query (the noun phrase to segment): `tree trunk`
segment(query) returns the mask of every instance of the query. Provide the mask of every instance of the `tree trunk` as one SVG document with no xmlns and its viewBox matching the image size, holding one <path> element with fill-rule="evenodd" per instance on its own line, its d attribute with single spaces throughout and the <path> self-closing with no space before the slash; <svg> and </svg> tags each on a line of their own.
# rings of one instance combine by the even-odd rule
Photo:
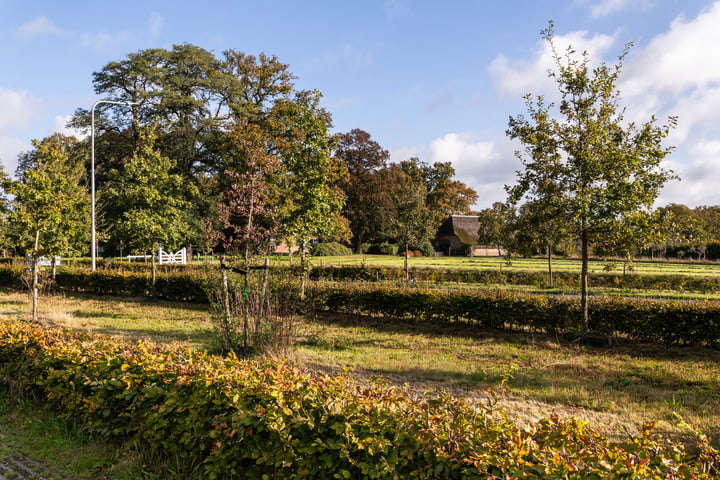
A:
<svg viewBox="0 0 720 480">
<path fill-rule="evenodd" d="M 248 265 L 250 254 L 250 247 L 253 224 L 253 219 L 255 207 L 255 180 L 253 179 L 251 183 L 251 188 L 250 203 L 248 215 L 247 226 L 247 233 L 248 237 L 245 239 L 245 243 L 244 256 L 246 266 Z M 246 288 L 247 286 L 247 273 L 246 275 Z"/>
<path fill-rule="evenodd" d="M 35 237 L 32 266 L 32 322 L 38 322 L 39 306 L 39 289 L 38 280 L 39 272 L 38 259 L 39 237 L 40 231 L 37 229 Z"/>
<path fill-rule="evenodd" d="M 268 290 L 270 260 L 267 256 L 265 259 L 263 274 L 263 281 L 260 296 L 258 299 L 258 313 L 255 321 L 254 344 L 259 346 L 261 331 L 262 321 L 266 316 L 270 314 L 270 304 Z"/>
<path fill-rule="evenodd" d="M 51 263 L 52 267 L 51 266 L 52 271 L 51 280 L 51 286 L 53 296 L 55 294 L 56 278 L 57 263 L 55 255 L 52 255 Z"/>
<path fill-rule="evenodd" d="M 406 276 L 406 282 L 409 282 L 410 278 L 409 277 L 409 264 L 408 259 L 409 251 L 409 245 L 405 243 L 405 248 L 404 265 Z"/>
<path fill-rule="evenodd" d="M 589 302 L 588 295 L 588 249 L 589 245 L 588 232 L 583 229 L 581 236 L 581 259 L 582 263 L 581 270 L 581 318 L 583 333 L 588 333 L 589 329 L 589 310 L 588 306 Z"/>
<path fill-rule="evenodd" d="M 364 237 L 362 233 L 359 233 L 356 238 L 355 251 L 356 254 L 362 254 L 362 244 Z"/>
<path fill-rule="evenodd" d="M 300 299 L 304 301 L 306 290 L 306 259 L 304 247 L 304 242 L 301 247 L 301 267 L 300 290 Z"/>
<path fill-rule="evenodd" d="M 152 267 L 152 274 L 151 293 L 151 297 L 155 299 L 156 291 L 156 265 L 155 250 L 154 250 L 150 253 L 152 253 L 151 257 Z"/>
<path fill-rule="evenodd" d="M 554 283 L 552 265 L 552 246 L 548 243 L 547 250 L 548 262 L 548 266 L 549 284 L 550 288 L 554 288 Z"/>
<path fill-rule="evenodd" d="M 230 297 L 229 284 L 227 272 L 223 267 L 224 265 L 224 257 L 220 259 L 221 266 L 221 275 L 223 311 L 223 322 L 222 334 L 224 337 L 224 347 L 229 350 L 233 348 L 231 334 L 231 320 Z"/>
<path fill-rule="evenodd" d="M 248 268 L 249 266 L 246 261 L 246 269 L 244 275 L 244 285 L 243 300 L 244 304 L 243 335 L 243 346 L 244 350 L 243 354 L 248 356 L 249 346 L 249 316 L 250 312 L 249 303 L 249 294 L 248 287 L 249 287 Z"/>
</svg>

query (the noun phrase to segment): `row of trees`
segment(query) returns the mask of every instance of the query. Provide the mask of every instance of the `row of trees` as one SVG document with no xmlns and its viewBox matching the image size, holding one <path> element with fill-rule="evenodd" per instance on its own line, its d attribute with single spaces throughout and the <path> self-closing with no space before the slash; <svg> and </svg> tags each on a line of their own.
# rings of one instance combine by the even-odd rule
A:
<svg viewBox="0 0 720 480">
<path fill-rule="evenodd" d="M 672 203 L 656 209 L 653 216 L 652 235 L 647 240 L 629 244 L 631 248 L 618 250 L 609 249 L 613 244 L 605 242 L 591 244 L 591 253 L 596 256 L 606 258 L 612 262 L 620 257 L 627 265 L 636 257 L 660 258 L 669 259 L 720 260 L 720 206 L 701 206 L 694 208 L 681 204 Z M 538 222 L 532 211 L 523 205 L 518 209 L 507 203 L 495 202 L 491 207 L 479 211 L 479 243 L 498 248 L 498 256 L 505 252 L 518 256 L 548 255 L 551 262 L 553 255 L 574 256 L 579 254 L 577 241 L 568 228 L 551 229 L 554 223 Z"/>
<path fill-rule="evenodd" d="M 108 253 L 157 251 L 159 246 L 172 249 L 191 245 L 195 250 L 237 254 L 246 263 L 255 253 L 266 252 L 272 239 L 300 246 L 313 238 L 353 242 L 358 251 L 365 242 L 393 237 L 407 247 L 419 247 L 429 240 L 444 216 L 454 213 L 467 213 L 477 197 L 474 191 L 453 178 L 455 173 L 450 163 L 427 164 L 414 157 L 398 164 L 389 162 L 389 154 L 361 129 L 333 136 L 330 114 L 320 106 L 321 96 L 318 91 L 296 90 L 288 67 L 269 55 L 252 56 L 230 49 L 219 56 L 187 43 L 166 49 L 146 49 L 104 66 L 93 78 L 94 91 L 105 99 L 133 106 L 101 105 L 96 114 L 96 182 L 98 186 L 98 240 Z M 69 124 L 87 135 L 85 141 L 57 134 L 34 143 L 34 149 L 20 155 L 14 181 L 4 174 L 3 186 L 9 200 L 5 201 L 4 248 L 36 256 L 87 254 L 89 250 L 89 195 L 88 191 L 90 110 L 78 109 Z"/>
</svg>

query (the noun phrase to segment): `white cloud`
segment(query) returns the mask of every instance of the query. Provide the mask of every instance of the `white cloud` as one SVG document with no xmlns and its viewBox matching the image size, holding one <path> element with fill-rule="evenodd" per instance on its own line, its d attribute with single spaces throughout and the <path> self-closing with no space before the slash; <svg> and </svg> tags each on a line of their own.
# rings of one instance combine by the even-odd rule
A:
<svg viewBox="0 0 720 480">
<path fill-rule="evenodd" d="M 0 135 L 2 135 L 7 131 L 27 125 L 34 114 L 36 110 L 38 101 L 34 98 L 26 91 L 17 91 L 6 89 L 0 87 Z"/>
<path fill-rule="evenodd" d="M 590 13 L 592 18 L 600 18 L 621 11 L 629 9 L 648 9 L 652 4 L 647 0 L 601 0 L 590 5 Z"/>
<path fill-rule="evenodd" d="M 4 168 L 5 172 L 12 175 L 17 167 L 17 158 L 18 154 L 24 151 L 30 150 L 33 147 L 28 143 L 24 142 L 16 138 L 4 135 L 0 132 L 0 161 Z"/>
<path fill-rule="evenodd" d="M 689 147 L 687 153 L 687 158 L 682 161 L 673 160 L 673 156 L 669 157 L 668 165 L 681 180 L 670 182 L 664 189 L 657 204 L 664 205 L 670 203 L 681 203 L 692 207 L 700 205 L 720 205 L 720 191 L 717 186 L 720 169 L 720 140 L 709 139 L 696 142 Z"/>
<path fill-rule="evenodd" d="M 17 155 L 21 152 L 32 148 L 27 142 L 17 137 L 15 132 L 29 125 L 36 114 L 39 106 L 39 101 L 26 91 L 16 91 L 0 87 L 0 158 L 7 173 L 13 173 L 17 164 Z"/>
<path fill-rule="evenodd" d="M 719 133 L 717 127 L 720 123 L 720 85 L 716 87 L 695 91 L 681 99 L 671 107 L 671 113 L 678 116 L 678 123 L 677 127 L 670 135 L 668 140 L 672 143 L 677 144 L 683 143 L 691 140 L 699 135 L 706 133 L 710 130 L 714 130 L 716 134 Z"/>
<path fill-rule="evenodd" d="M 408 12 L 410 0 L 384 0 L 383 8 L 387 16 L 391 18 L 405 16 Z"/>
<path fill-rule="evenodd" d="M 53 125 L 47 135 L 51 135 L 55 133 L 60 133 L 66 136 L 73 136 L 79 139 L 86 138 L 88 134 L 82 130 L 69 127 L 67 125 L 73 115 L 55 115 Z"/>
<path fill-rule="evenodd" d="M 679 95 L 690 90 L 716 85 L 720 82 L 720 62 L 715 61 L 717 46 L 720 42 L 720 2 L 715 2 L 711 7 L 705 10 L 693 20 L 687 20 L 683 17 L 676 18 L 666 33 L 657 36 L 638 54 L 632 58 L 625 71 L 628 79 L 622 82 L 622 92 L 627 95 L 640 95 L 649 93 Z"/>
<path fill-rule="evenodd" d="M 150 38 L 156 39 L 160 36 L 165 25 L 165 21 L 163 17 L 159 14 L 155 12 L 152 12 L 149 21 L 149 26 Z"/>
<path fill-rule="evenodd" d="M 82 46 L 98 50 L 116 47 L 136 38 L 139 33 L 130 31 L 110 32 L 102 30 L 95 32 L 80 32 L 65 30 L 59 27 L 51 20 L 44 16 L 40 16 L 18 27 L 17 32 L 20 37 L 26 39 L 42 36 L 56 36 L 61 35 L 77 42 Z M 150 38 L 154 39 L 160 34 L 164 24 L 164 19 L 157 14 L 153 13 L 150 17 L 148 35 Z"/>
<path fill-rule="evenodd" d="M 556 88 L 552 80 L 548 78 L 548 71 L 556 69 L 553 52 L 548 42 L 542 40 L 538 45 L 531 60 L 524 60 L 512 61 L 502 54 L 498 55 L 488 67 L 495 89 L 504 96 L 512 98 L 519 98 L 527 94 L 550 96 L 555 94 Z M 587 51 L 592 62 L 599 63 L 603 56 L 615 43 L 617 34 L 613 35 L 596 34 L 591 37 L 587 31 L 570 32 L 565 35 L 556 35 L 553 39 L 556 51 L 561 57 L 571 45 L 578 54 Z"/>
<path fill-rule="evenodd" d="M 471 135 L 465 134 L 450 133 L 431 142 L 428 151 L 428 163 L 443 162 L 451 162 L 456 172 L 456 177 L 477 191 L 479 196 L 477 208 L 488 208 L 494 201 L 504 201 L 507 196 L 503 185 L 514 182 L 514 173 L 519 164 L 512 153 L 513 149 L 510 143 L 506 141 L 475 141 Z"/>
<path fill-rule="evenodd" d="M 98 31 L 100 32 L 75 34 L 78 39 L 81 46 L 100 51 L 110 49 L 114 49 L 123 45 L 136 36 L 136 35 L 128 31 L 114 32 Z"/>
<path fill-rule="evenodd" d="M 61 35 L 65 33 L 62 29 L 58 28 L 53 22 L 44 16 L 40 16 L 20 26 L 17 30 L 18 34 L 23 38 L 29 38 L 38 36 L 55 35 Z"/>
<path fill-rule="evenodd" d="M 372 54 L 366 51 L 360 50 L 354 45 L 347 43 L 343 43 L 338 45 L 332 50 L 327 51 L 320 56 L 313 59 L 312 63 L 317 67 L 327 68 L 336 66 L 339 64 L 347 64 L 356 69 L 363 68 L 373 63 L 374 58 Z"/>
</svg>

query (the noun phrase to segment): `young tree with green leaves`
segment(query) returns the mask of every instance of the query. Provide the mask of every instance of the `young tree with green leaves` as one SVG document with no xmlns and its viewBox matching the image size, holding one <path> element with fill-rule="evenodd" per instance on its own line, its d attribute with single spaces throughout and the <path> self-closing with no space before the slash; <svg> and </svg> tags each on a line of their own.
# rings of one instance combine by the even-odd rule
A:
<svg viewBox="0 0 720 480">
<path fill-rule="evenodd" d="M 393 163 L 383 172 L 388 178 L 386 183 L 393 187 L 388 191 L 394 207 L 390 215 L 391 228 L 390 232 L 399 244 L 404 247 L 404 265 L 407 282 L 409 278 L 409 264 L 408 259 L 411 246 L 419 248 L 430 239 L 436 231 L 435 220 L 433 213 L 426 204 L 427 196 L 427 190 L 424 183 L 420 180 L 407 175 L 399 165 Z"/>
<path fill-rule="evenodd" d="M 502 255 L 503 247 L 509 255 L 513 246 L 511 242 L 513 238 L 514 220 L 514 209 L 511 207 L 501 202 L 494 202 L 491 208 L 487 208 L 480 211 L 478 215 L 478 243 L 496 247 L 498 252 L 498 256 Z"/>
<path fill-rule="evenodd" d="M 39 257 L 46 256 L 54 257 L 58 255 L 76 254 L 84 250 L 89 243 L 89 194 L 86 187 L 82 185 L 85 175 L 82 165 L 70 160 L 67 151 L 61 147 L 62 143 L 46 140 L 40 142 L 34 141 L 33 162 L 23 171 L 22 180 L 13 181 L 4 176 L 3 184 L 5 191 L 14 197 L 9 208 L 8 221 L 14 234 L 14 242 L 32 258 L 32 278 L 31 282 L 32 302 L 32 321 L 38 321 L 39 283 Z M 68 139 L 64 144 L 72 144 L 72 140 Z"/>
<path fill-rule="evenodd" d="M 541 97 L 525 96 L 529 116 L 510 117 L 507 135 L 525 145 L 526 152 L 516 152 L 524 167 L 518 174 L 517 185 L 509 188 L 512 201 L 539 201 L 546 197 L 546 181 L 556 185 L 560 194 L 558 206 L 567 222 L 568 229 L 579 242 L 581 251 L 581 328 L 587 332 L 589 325 L 588 300 L 588 262 L 590 245 L 632 231 L 628 226 L 632 225 L 638 232 L 648 223 L 639 221 L 651 212 L 659 191 L 672 174 L 662 166 L 662 160 L 672 151 L 662 143 L 677 120 L 671 117 L 666 125 L 658 125 L 654 117 L 642 125 L 624 121 L 617 85 L 623 61 L 628 52 L 628 44 L 613 67 L 603 63 L 593 68 L 588 54 L 584 53 L 578 58 L 571 46 L 562 57 L 554 48 L 552 23 L 541 33 L 553 50 L 556 69 L 549 74 L 559 88 L 560 100 L 556 110 Z"/>
<path fill-rule="evenodd" d="M 284 173 L 282 177 L 279 235 L 290 243 L 301 246 L 302 264 L 305 268 L 305 246 L 312 238 L 330 238 L 341 232 L 338 226 L 344 225 L 340 212 L 345 203 L 345 195 L 338 184 L 347 177 L 347 169 L 332 154 L 337 140 L 327 133 L 330 125 L 328 113 L 319 107 L 320 92 L 314 92 L 291 104 L 294 109 L 293 115 L 297 120 L 287 134 L 288 146 L 283 160 Z M 303 279 L 302 291 L 304 291 L 304 275 Z"/>
<path fill-rule="evenodd" d="M 181 175 L 174 173 L 176 162 L 160 153 L 155 147 L 155 134 L 151 129 L 143 133 L 139 149 L 124 165 L 124 169 L 111 171 L 108 189 L 102 192 L 101 200 L 104 205 L 113 205 L 122 209 L 122 216 L 110 226 L 129 248 L 139 252 L 151 252 L 152 264 L 152 295 L 155 295 L 156 271 L 156 253 L 161 246 L 170 250 L 177 249 L 185 243 L 190 233 L 188 214 L 192 206 L 190 199 L 198 196 L 197 189 L 191 184 L 187 183 Z"/>
<path fill-rule="evenodd" d="M 435 228 L 439 228 L 442 223 L 451 215 L 467 215 L 471 213 L 472 207 L 478 199 L 477 192 L 460 181 L 455 179 L 455 170 L 450 162 L 436 162 L 431 165 L 414 157 L 400 163 L 406 175 L 410 176 L 414 181 L 423 183 L 427 193 L 425 202 L 434 219 Z"/>
</svg>

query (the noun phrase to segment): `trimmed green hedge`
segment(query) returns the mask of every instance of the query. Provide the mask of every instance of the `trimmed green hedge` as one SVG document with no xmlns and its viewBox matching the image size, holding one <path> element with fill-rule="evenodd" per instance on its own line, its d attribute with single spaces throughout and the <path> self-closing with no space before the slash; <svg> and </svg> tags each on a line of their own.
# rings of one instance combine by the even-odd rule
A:
<svg viewBox="0 0 720 480">
<path fill-rule="evenodd" d="M 367 285 L 362 286 L 314 285 L 311 290 L 316 309 L 331 311 L 443 322 L 463 321 L 483 327 L 558 332 L 574 331 L 579 317 L 579 299 L 575 297 L 559 297 L 520 294 L 502 290 L 474 291 L 402 288 Z M 631 299 L 615 297 L 595 297 L 590 299 L 590 332 L 596 334 L 625 336 L 633 340 L 674 344 L 703 344 L 713 346 L 720 342 L 720 305 L 715 302 L 669 301 L 661 300 Z"/>
<path fill-rule="evenodd" d="M 151 273 L 147 271 L 132 271 L 98 270 L 94 273 L 86 269 L 66 268 L 59 268 L 56 273 L 57 286 L 65 291 L 98 295 L 128 296 L 132 297 L 143 296 L 150 296 L 151 290 Z M 194 269 L 186 272 L 175 269 L 158 273 L 156 279 L 156 297 L 172 301 L 183 301 L 195 303 L 209 303 L 204 286 L 206 275 L 202 270 Z M 22 275 L 26 267 L 17 265 L 0 265 L 0 287 L 7 287 L 19 290 L 23 288 Z"/>
<path fill-rule="evenodd" d="M 474 291 L 417 289 L 386 287 L 373 284 L 338 286 L 319 283 L 309 286 L 309 292 L 314 299 L 314 309 L 398 317 L 420 318 L 440 322 L 464 321 L 484 327 L 522 329 L 560 333 L 575 330 L 579 316 L 579 300 L 569 297 L 520 294 L 503 290 Z M 720 307 L 717 302 L 634 299 L 615 297 L 592 297 L 590 304 L 590 333 L 605 335 L 621 335 L 639 341 L 674 344 L 701 344 L 713 346 L 720 342 Z M 86 270 L 60 269 L 57 273 L 58 286 L 64 290 L 99 295 L 136 296 L 149 296 L 151 288 L 151 281 L 149 272 L 119 272 L 102 270 L 92 273 Z M 158 274 L 156 296 L 165 300 L 208 303 L 205 285 L 206 271 L 191 268 L 188 272 L 172 271 Z M 332 269 L 333 277 L 351 277 L 355 280 L 373 280 L 377 278 L 387 278 L 387 269 L 336 267 Z M 0 286 L 22 288 L 21 275 L 25 267 L 15 266 L 0 266 Z"/>
<path fill-rule="evenodd" d="M 590 281 L 592 287 L 603 287 L 648 290 L 693 291 L 709 293 L 720 292 L 720 277 L 701 277 L 678 275 L 650 275 L 632 274 L 624 275 L 606 272 L 592 274 Z M 529 285 L 542 287 L 547 285 L 547 273 L 509 270 L 502 271 L 496 270 L 411 268 L 410 274 L 416 281 L 440 283 L 467 283 L 491 285 Z M 312 280 L 361 281 L 387 280 L 405 281 L 405 270 L 401 267 L 359 265 L 339 266 L 314 266 L 309 273 Z M 114 291 L 124 291 L 131 295 L 145 295 L 139 283 L 133 286 L 133 282 L 142 282 L 142 277 L 149 284 L 150 266 L 142 263 L 114 262 L 112 267 L 98 269 L 96 275 L 105 275 L 112 285 L 108 289 L 107 295 Z M 101 295 L 105 287 L 88 278 L 89 269 L 63 266 L 58 269 L 58 283 L 61 288 L 96 292 Z M 204 275 L 207 265 L 180 266 L 167 264 L 158 269 L 158 278 L 188 276 L 190 285 Z M 25 267 L 21 264 L 0 264 L 0 286 L 22 287 L 20 276 Z M 580 280 L 579 274 L 566 272 L 555 272 L 554 277 L 556 287 L 579 288 Z M 174 291 L 165 293 L 163 298 L 183 300 L 184 293 Z M 300 267 L 274 266 L 272 270 L 298 270 Z M 115 275 L 128 276 L 124 279 L 111 278 Z M 175 279 L 171 283 L 176 285 L 184 281 Z"/>
<path fill-rule="evenodd" d="M 499 409 L 465 404 L 462 400 L 444 395 L 421 402 L 393 388 L 357 384 L 346 378 L 311 374 L 283 363 L 240 361 L 174 347 L 162 347 L 147 341 L 131 344 L 113 338 L 57 329 L 41 328 L 24 322 L 0 320 L 0 387 L 14 396 L 43 398 L 46 403 L 96 436 L 134 446 L 158 468 L 170 468 L 181 478 L 206 479 L 489 479 L 494 478 L 539 479 L 661 478 L 706 479 L 717 477 L 718 453 L 701 434 L 697 438 L 700 456 L 689 456 L 680 445 L 665 442 L 646 424 L 643 436 L 620 443 L 611 442 L 578 420 L 563 421 L 555 416 L 522 428 L 509 424 Z"/>
<path fill-rule="evenodd" d="M 591 274 L 590 281 L 592 287 L 622 288 L 648 290 L 695 291 L 709 293 L 720 292 L 720 277 L 699 277 L 679 275 L 653 275 L 629 274 L 625 275 L 607 272 L 600 272 Z M 410 276 L 418 281 L 440 283 L 452 282 L 457 283 L 470 283 L 492 285 L 528 285 L 542 287 L 548 284 L 547 273 L 538 271 L 455 269 L 416 268 L 410 267 Z M 371 280 L 375 279 L 405 281 L 405 270 L 401 267 L 358 265 L 360 266 L 334 266 L 314 267 L 311 273 L 312 279 L 331 279 L 337 281 Z M 556 272 L 553 274 L 555 287 L 580 288 L 580 273 Z"/>
<path fill-rule="evenodd" d="M 344 256 L 352 254 L 352 250 L 346 246 L 336 242 L 329 242 L 325 243 L 318 243 L 312 247 L 312 256 Z"/>
</svg>

